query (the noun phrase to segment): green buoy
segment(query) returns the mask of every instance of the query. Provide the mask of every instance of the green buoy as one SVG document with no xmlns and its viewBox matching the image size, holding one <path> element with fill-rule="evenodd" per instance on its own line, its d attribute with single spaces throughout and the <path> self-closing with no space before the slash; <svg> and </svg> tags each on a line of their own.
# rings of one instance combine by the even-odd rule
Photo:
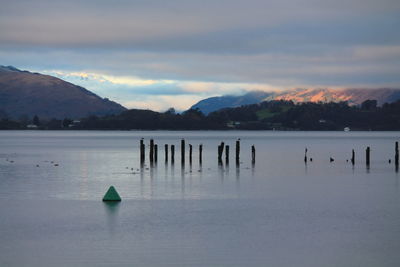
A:
<svg viewBox="0 0 400 267">
<path fill-rule="evenodd" d="M 116 190 L 113 186 L 110 186 L 110 187 L 106 193 L 103 198 L 103 201 L 121 201 L 121 198 Z"/>
</svg>

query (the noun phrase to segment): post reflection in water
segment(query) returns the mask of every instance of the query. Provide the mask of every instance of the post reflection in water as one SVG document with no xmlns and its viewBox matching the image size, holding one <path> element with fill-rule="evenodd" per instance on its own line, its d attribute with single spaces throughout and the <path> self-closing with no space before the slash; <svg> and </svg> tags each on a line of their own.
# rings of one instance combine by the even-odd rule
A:
<svg viewBox="0 0 400 267">
<path fill-rule="evenodd" d="M 239 198 L 240 194 L 240 167 L 238 164 L 236 167 L 236 192 Z"/>
<path fill-rule="evenodd" d="M 157 177 L 157 163 L 155 163 L 151 165 L 150 170 L 150 196 L 153 197 L 154 195 L 154 186 L 155 186 L 157 182 L 155 178 Z"/>
<path fill-rule="evenodd" d="M 304 172 L 306 176 L 308 173 L 308 166 L 307 162 L 305 162 L 304 167 Z"/>
<path fill-rule="evenodd" d="M 218 172 L 220 179 L 222 185 L 224 182 L 224 168 L 222 162 L 219 162 L 218 165 Z"/>
<path fill-rule="evenodd" d="M 251 174 L 253 179 L 255 176 L 255 161 L 252 161 Z"/>
<path fill-rule="evenodd" d="M 144 164 L 143 161 L 140 165 L 140 192 L 142 198 L 144 194 Z"/>
<path fill-rule="evenodd" d="M 189 171 L 189 192 L 193 191 L 192 190 L 193 180 L 193 172 L 192 163 L 190 160 Z"/>
<path fill-rule="evenodd" d="M 118 217 L 120 202 L 110 201 L 105 201 L 107 202 L 103 202 L 103 204 L 106 214 L 107 225 L 109 230 L 110 235 L 114 235 L 116 231 L 118 224 Z"/>
<path fill-rule="evenodd" d="M 203 162 L 199 161 L 199 170 L 198 168 L 199 176 L 199 180 L 202 181 L 203 173 L 202 163 Z"/>
<path fill-rule="evenodd" d="M 182 198 L 186 197 L 185 196 L 185 166 L 183 162 L 181 165 L 181 190 Z"/>
<path fill-rule="evenodd" d="M 167 180 L 168 176 L 168 170 L 169 172 L 168 162 L 166 161 L 164 165 L 165 171 L 165 177 Z"/>
</svg>

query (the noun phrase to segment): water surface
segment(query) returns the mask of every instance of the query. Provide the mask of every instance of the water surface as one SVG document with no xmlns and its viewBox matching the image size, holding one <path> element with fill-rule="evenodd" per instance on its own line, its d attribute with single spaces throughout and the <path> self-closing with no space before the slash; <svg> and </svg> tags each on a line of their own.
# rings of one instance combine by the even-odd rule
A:
<svg viewBox="0 0 400 267">
<path fill-rule="evenodd" d="M 185 132 L 153 131 L 106 132 L 64 131 L 57 132 L 35 131 L 2 131 L 0 135 L 0 237 L 0 266 L 11 266 L 287 266 L 400 266 L 400 200 L 399 177 L 393 164 L 394 142 L 400 139 L 398 132 L 227 132 L 209 131 Z M 142 169 L 139 162 L 139 141 L 143 136 L 147 145 L 150 138 L 154 138 L 159 147 L 158 162 L 151 168 L 146 155 L 146 165 Z M 109 205 L 102 202 L 101 198 L 110 185 L 114 185 L 124 200 L 118 205 Z M 180 140 L 183 136 L 194 148 L 192 165 L 187 157 L 183 168 L 180 161 Z M 222 141 L 230 145 L 230 164 L 219 165 L 217 161 L 217 146 Z M 174 144 L 176 148 L 175 165 L 164 161 L 164 144 Z M 237 167 L 233 158 L 236 138 L 241 138 L 241 165 Z M 365 166 L 365 149 L 371 146 L 371 166 Z M 303 159 L 306 146 L 313 161 L 305 165 Z M 252 165 L 250 147 L 254 144 L 256 148 L 256 163 Z M 356 150 L 356 163 L 353 167 L 349 162 L 352 148 Z M 199 165 L 198 144 L 203 144 L 203 163 Z M 335 162 L 328 162 L 331 156 Z"/>
</svg>

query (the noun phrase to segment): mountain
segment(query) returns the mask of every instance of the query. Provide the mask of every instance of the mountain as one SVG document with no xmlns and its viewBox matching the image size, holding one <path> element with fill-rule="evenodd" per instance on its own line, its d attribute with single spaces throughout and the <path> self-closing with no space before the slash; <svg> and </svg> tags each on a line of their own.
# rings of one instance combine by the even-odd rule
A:
<svg viewBox="0 0 400 267">
<path fill-rule="evenodd" d="M 351 105 L 359 105 L 366 100 L 377 100 L 379 106 L 385 103 L 390 103 L 396 101 L 400 98 L 400 89 L 378 88 L 380 89 L 297 89 L 290 91 L 286 91 L 281 93 L 277 93 L 273 98 L 273 100 L 290 100 L 296 103 L 299 102 L 334 102 L 347 101 Z"/>
<path fill-rule="evenodd" d="M 270 92 L 256 91 L 252 91 L 241 96 L 227 95 L 228 96 L 213 97 L 202 100 L 195 104 L 189 109 L 198 109 L 202 111 L 206 115 L 214 111 L 218 110 L 222 108 L 231 107 L 238 107 L 244 105 L 254 104 L 258 103 L 271 96 L 275 93 Z"/>
<path fill-rule="evenodd" d="M 250 92 L 242 96 L 224 96 L 208 98 L 200 101 L 191 107 L 193 109 L 197 108 L 205 114 L 224 108 L 231 107 L 236 107 L 244 105 L 258 103 L 263 101 L 278 100 L 283 100 L 292 101 L 296 103 L 303 102 L 337 102 L 346 101 L 351 105 L 359 105 L 366 100 L 377 100 L 378 105 L 394 102 L 400 99 L 400 89 L 380 88 L 378 89 L 297 89 L 278 92 L 262 92 L 258 91 Z"/>
<path fill-rule="evenodd" d="M 117 103 L 104 98 L 102 98 L 80 86 L 75 85 L 52 76 L 23 71 L 11 66 L 0 66 L 0 114 L 6 114 L 12 118 L 17 118 L 24 116 L 32 117 L 36 114 L 40 118 L 59 118 L 57 119 L 70 118 L 74 119 L 92 115 L 117 114 L 127 109 Z"/>
</svg>

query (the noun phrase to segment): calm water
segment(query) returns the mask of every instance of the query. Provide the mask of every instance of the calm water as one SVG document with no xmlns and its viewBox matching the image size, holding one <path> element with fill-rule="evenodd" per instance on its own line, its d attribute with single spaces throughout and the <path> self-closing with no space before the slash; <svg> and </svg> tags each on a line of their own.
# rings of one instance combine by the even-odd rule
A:
<svg viewBox="0 0 400 267">
<path fill-rule="evenodd" d="M 394 141 L 400 141 L 399 132 L 176 132 L 161 131 L 103 132 L 85 132 L 1 131 L 0 139 L 0 266 L 308 266 L 400 266 L 400 194 L 399 175 L 388 161 L 394 157 Z M 141 169 L 139 163 L 139 141 L 143 136 L 147 145 L 150 138 L 154 138 L 159 147 L 158 163 L 154 167 L 146 166 Z M 180 163 L 180 140 L 183 136 L 194 148 L 192 166 L 187 158 L 183 169 Z M 231 147 L 230 165 L 219 166 L 217 162 L 217 146 L 222 140 Z M 110 185 L 114 185 L 124 201 L 114 206 L 100 201 Z M 164 144 L 176 144 L 175 165 L 164 163 Z M 234 146 L 236 138 L 241 138 L 241 163 L 239 169 L 234 165 Z M 371 166 L 365 167 L 365 149 L 371 146 Z M 250 146 L 256 145 L 256 164 L 251 165 Z M 303 159 L 305 146 L 314 160 L 305 165 Z M 204 146 L 202 166 L 198 161 L 198 146 L 201 142 Z M 354 167 L 347 162 L 354 147 L 356 154 L 356 163 Z M 331 156 L 335 162 L 328 162 Z"/>
</svg>

